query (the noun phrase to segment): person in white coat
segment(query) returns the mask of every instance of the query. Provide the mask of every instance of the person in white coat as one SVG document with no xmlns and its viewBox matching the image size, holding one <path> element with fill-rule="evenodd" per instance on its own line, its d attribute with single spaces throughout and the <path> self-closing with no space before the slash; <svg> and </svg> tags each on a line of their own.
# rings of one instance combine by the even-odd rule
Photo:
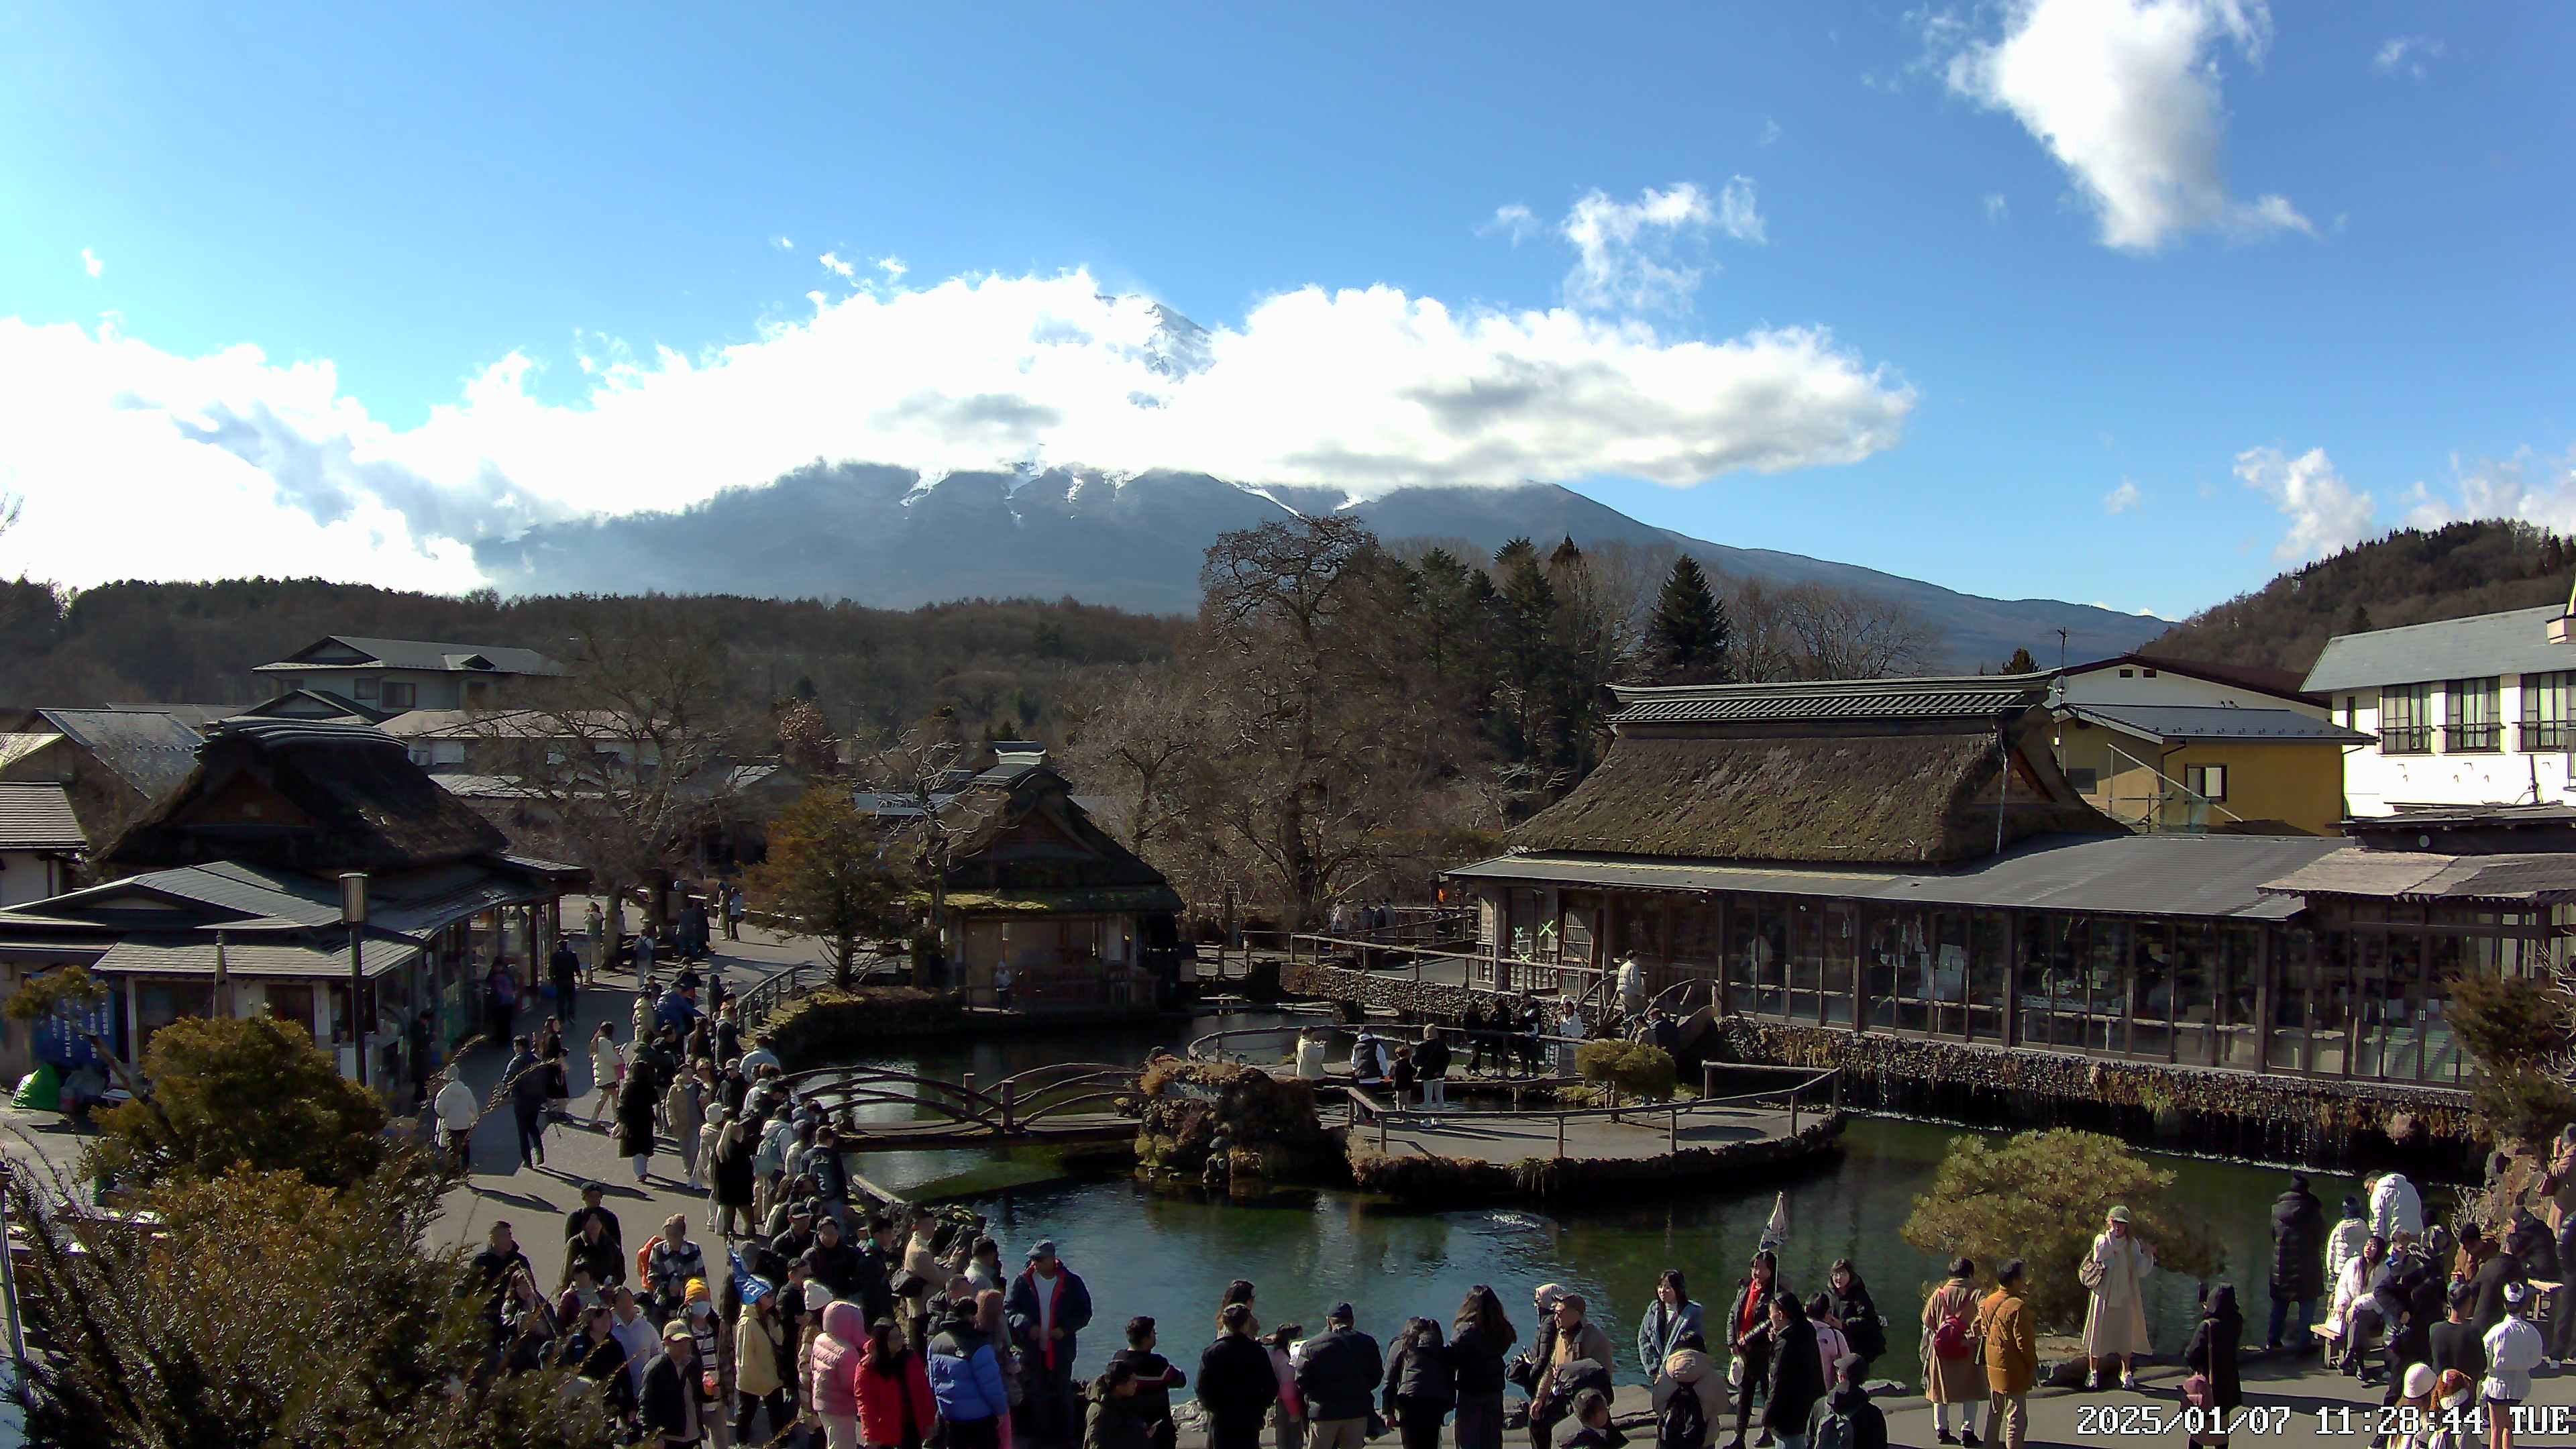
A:
<svg viewBox="0 0 2576 1449">
<path fill-rule="evenodd" d="M 470 1161 L 470 1138 L 481 1109 L 481 1102 L 460 1077 L 451 1071 L 433 1099 L 433 1108 L 443 1133 L 443 1143 L 449 1159 L 456 1170 L 463 1171 Z"/>
<path fill-rule="evenodd" d="M 1320 1081 L 1326 1076 L 1326 1044 L 1320 1035 L 1311 1030 L 1298 1035 L 1295 1051 L 1296 1073 L 1298 1078 L 1308 1081 Z"/>
<path fill-rule="evenodd" d="M 2421 1238 L 2425 1227 L 2421 1197 L 2414 1185 L 2401 1173 L 2389 1172 L 2377 1178 L 2370 1193 L 2370 1231 L 2393 1245 L 2404 1239 Z"/>
<path fill-rule="evenodd" d="M 2151 1351 L 2144 1309 L 2147 1276 L 2155 1266 L 2154 1250 L 2131 1232 L 2131 1215 L 2125 1206 L 2114 1206 L 2108 1211 L 2103 1232 L 2097 1236 L 2077 1272 L 2089 1295 L 2084 1340 L 2091 1378 L 2097 1387 L 2105 1384 L 2111 1363 L 2118 1363 L 2122 1387 L 2135 1389 L 2135 1358 Z"/>
<path fill-rule="evenodd" d="M 2342 1202 L 2342 1217 L 2331 1229 L 2325 1245 L 2325 1279 L 2330 1293 L 2342 1277 L 2346 1264 L 2361 1254 L 2364 1244 L 2372 1234 L 2365 1205 L 2360 1197 L 2348 1196 Z"/>
</svg>

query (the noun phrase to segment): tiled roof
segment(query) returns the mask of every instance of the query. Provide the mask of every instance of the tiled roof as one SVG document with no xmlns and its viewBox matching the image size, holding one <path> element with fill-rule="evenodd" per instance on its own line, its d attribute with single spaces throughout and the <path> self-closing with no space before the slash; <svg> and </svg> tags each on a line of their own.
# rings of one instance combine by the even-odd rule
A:
<svg viewBox="0 0 2576 1449">
<path fill-rule="evenodd" d="M 2543 606 L 2334 637 L 2307 676 L 2306 689 L 2315 693 L 2372 689 L 2378 686 L 2576 669 L 2576 645 L 2554 644 L 2547 637 L 2548 624 L 2567 612 L 2558 605 Z"/>
<path fill-rule="evenodd" d="M 226 941 L 223 954 L 226 973 L 248 976 L 346 979 L 350 968 L 345 934 L 337 941 Z M 216 951 L 212 933 L 199 932 L 180 935 L 134 934 L 117 941 L 90 969 L 103 974 L 169 975 L 213 975 Z M 417 943 L 393 937 L 370 935 L 360 945 L 363 969 L 371 979 L 419 957 L 423 948 Z"/>
<path fill-rule="evenodd" d="M 1621 708 L 1612 716 L 1612 723 L 1685 723 L 1963 719 L 1990 719 L 2038 705 L 2048 696 L 2049 680 L 2044 674 L 1848 681 L 1810 681 L 1762 684 L 1613 687 Z"/>
<path fill-rule="evenodd" d="M 2287 919 L 2303 906 L 2269 892 L 2269 884 L 2339 848 L 2338 841 L 2309 837 L 2122 835 L 2104 838 L 2043 838 L 1955 871 L 1926 871 L 1745 864 L 1635 856 L 1560 854 L 1507 855 L 1447 872 L 1454 877 L 1688 891 L 1717 890 L 1977 908 L 2022 908 L 2181 918 Z"/>
<path fill-rule="evenodd" d="M 2266 886 L 2265 890 L 2286 894 L 2343 895 L 2377 899 L 2491 901 L 2524 904 L 2553 904 L 2576 900 L 2576 853 L 2559 852 L 2458 856 L 2432 852 L 2379 850 L 2347 845 Z"/>
<path fill-rule="evenodd" d="M 68 790 L 57 783 L 0 783 L 0 849 L 70 852 L 82 849 L 87 842 L 72 808 Z"/>
<path fill-rule="evenodd" d="M 2370 743 L 2375 737 L 2296 710 L 2210 706 L 2081 704 L 2065 706 L 2062 714 L 2161 741 L 2224 740 L 2255 742 L 2315 742 L 2355 745 Z"/>
<path fill-rule="evenodd" d="M 537 675 L 559 675 L 565 672 L 561 664 L 533 650 L 520 648 L 334 635 L 298 651 L 297 657 L 258 666 L 254 673 L 378 667 L 403 670 Z M 366 661 L 306 661 L 299 657 L 334 643 L 368 657 Z"/>
<path fill-rule="evenodd" d="M 156 801 L 183 783 L 193 769 L 203 736 L 195 727 L 173 714 L 134 710 L 42 709 L 41 717 L 146 799 Z"/>
</svg>

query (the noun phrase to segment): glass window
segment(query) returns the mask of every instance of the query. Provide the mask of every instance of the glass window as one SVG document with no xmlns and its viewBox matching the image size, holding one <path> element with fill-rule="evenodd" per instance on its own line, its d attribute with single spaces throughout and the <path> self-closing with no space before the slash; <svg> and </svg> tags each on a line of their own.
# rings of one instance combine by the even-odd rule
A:
<svg viewBox="0 0 2576 1449">
<path fill-rule="evenodd" d="M 1963 1037 L 1966 1032 L 1965 1009 L 1968 968 L 1967 914 L 1955 911 L 1941 911 L 1931 917 L 1936 942 L 1931 974 L 1933 1002 L 1932 1030 L 1946 1037 Z"/>
<path fill-rule="evenodd" d="M 2564 671 L 2521 676 L 2521 720 L 2518 743 L 2523 751 L 2553 751 L 2567 749 L 2574 745 L 2568 730 L 2571 680 L 2576 680 L 2576 673 Z"/>
<path fill-rule="evenodd" d="M 2379 727 L 2380 750 L 2384 754 L 2427 753 L 2431 747 L 2430 712 L 2430 685 L 2414 684 L 2384 687 L 2380 692 Z"/>
<path fill-rule="evenodd" d="M 1929 1029 L 1929 1003 L 1934 993 L 1933 973 L 1934 963 L 1929 917 L 1921 910 L 1901 909 L 1895 915 L 1895 979 L 1893 985 L 1893 1025 L 1900 1030 L 1919 1032 Z"/>
<path fill-rule="evenodd" d="M 2166 1010 L 2173 1025 L 2174 1060 L 2187 1065 L 2211 1065 L 2218 994 L 2211 978 L 2214 954 L 2211 927 L 2183 922 L 2171 927 Z"/>
<path fill-rule="evenodd" d="M 2214 764 L 2186 765 L 2184 781 L 2185 788 L 2211 802 L 2223 802 L 2227 797 L 2227 766 Z"/>
<path fill-rule="evenodd" d="M 1823 915 L 1813 902 L 1784 902 L 1783 918 L 1787 928 L 1788 983 L 1789 991 L 1786 1011 L 1791 1019 L 1802 1022 L 1818 1022 L 1822 1020 L 1820 995 L 1823 964 Z"/>
<path fill-rule="evenodd" d="M 382 702 L 385 708 L 395 710 L 407 710 L 415 707 L 417 700 L 417 685 L 413 683 L 388 681 L 382 687 Z"/>
<path fill-rule="evenodd" d="M 2088 964 L 2085 1024 L 2082 1045 L 2086 1050 L 2099 1053 L 2118 1053 L 2127 1050 L 2126 1017 L 2132 928 L 2125 922 L 2095 919 L 2089 923 L 2090 960 Z"/>
<path fill-rule="evenodd" d="M 1977 912 L 1970 924 L 1971 959 L 1968 986 L 1970 1032 L 1977 1041 L 2004 1041 L 2004 1007 L 2009 986 L 2007 952 L 2010 918 L 2002 912 Z"/>
<path fill-rule="evenodd" d="M 2445 752 L 2495 751 L 2500 745 L 2499 679 L 2492 676 L 2450 681 L 2445 687 Z"/>
<path fill-rule="evenodd" d="M 354 695 L 359 701 L 378 699 L 380 681 L 373 675 L 361 675 L 354 680 Z"/>
<path fill-rule="evenodd" d="M 1857 908 L 1850 902 L 1829 902 L 1824 908 L 1824 963 L 1823 986 L 1825 1021 L 1831 1025 L 1851 1026 L 1854 1019 L 1854 991 L 1858 973 L 1860 943 Z"/>
<path fill-rule="evenodd" d="M 2356 696 L 2347 694 L 2341 697 L 2341 724 L 2348 729 L 2356 728 L 2357 707 Z"/>
</svg>

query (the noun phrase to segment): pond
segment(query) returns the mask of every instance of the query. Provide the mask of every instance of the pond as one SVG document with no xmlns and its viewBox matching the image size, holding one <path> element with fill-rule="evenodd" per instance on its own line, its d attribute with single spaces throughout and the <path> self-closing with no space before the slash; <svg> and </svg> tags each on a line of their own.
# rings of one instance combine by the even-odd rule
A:
<svg viewBox="0 0 2576 1449">
<path fill-rule="evenodd" d="M 1339 1299 L 1354 1303 L 1363 1328 L 1385 1341 L 1407 1315 L 1447 1322 L 1472 1284 L 1493 1285 L 1526 1337 L 1532 1288 L 1553 1281 L 1585 1294 L 1619 1350 L 1621 1381 L 1635 1377 L 1633 1331 L 1662 1269 L 1678 1266 L 1712 1317 L 1721 1315 L 1771 1213 L 1779 1183 L 1693 1192 L 1661 1201 L 1553 1212 L 1518 1207 L 1423 1213 L 1350 1191 L 1292 1191 L 1255 1204 L 1150 1189 L 1129 1179 L 1067 1179 L 1043 1150 L 871 1153 L 856 1160 L 859 1172 L 899 1193 L 934 1185 L 990 1216 L 1011 1268 L 1030 1242 L 1049 1237 L 1094 1293 L 1097 1326 L 1085 1339 L 1082 1368 L 1093 1371 L 1116 1346 L 1117 1328 L 1132 1314 L 1156 1317 L 1166 1354 L 1188 1363 L 1211 1336 L 1218 1296 L 1231 1278 L 1255 1281 L 1263 1325 L 1292 1321 L 1319 1332 L 1324 1310 Z M 1835 1258 L 1853 1258 L 1890 1321 L 1890 1349 L 1878 1372 L 1913 1382 L 1920 1297 L 1941 1267 L 1897 1235 L 1951 1145 L 1970 1130 L 1920 1122 L 1867 1118 L 1851 1123 L 1839 1162 L 1785 1185 L 1790 1234 L 1781 1254 L 1784 1277 L 1804 1295 L 1818 1290 Z M 2284 1168 L 2176 1157 L 2156 1159 L 2178 1175 L 2176 1208 L 2205 1221 L 2228 1255 L 2224 1272 L 2257 1320 L 2266 1309 L 2270 1202 L 2286 1185 Z M 1055 1060 L 1132 1060 L 1157 1043 L 1177 1046 L 1204 1029 L 1265 1024 L 1268 1018 L 1242 1017 L 1164 1031 L 1022 1037 L 882 1058 L 872 1063 L 942 1076 L 973 1069 L 981 1081 Z M 2195 1317 L 2196 1282 L 2158 1274 L 2149 1314 L 2155 1345 L 2178 1353 Z M 2314 1189 L 2330 1208 L 2358 1186 L 2353 1179 L 2313 1172 Z"/>
</svg>

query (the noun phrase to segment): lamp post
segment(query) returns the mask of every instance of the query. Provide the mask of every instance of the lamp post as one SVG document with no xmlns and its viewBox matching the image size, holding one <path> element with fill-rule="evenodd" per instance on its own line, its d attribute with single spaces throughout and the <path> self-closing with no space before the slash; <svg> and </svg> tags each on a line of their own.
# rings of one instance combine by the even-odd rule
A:
<svg viewBox="0 0 2576 1449">
<path fill-rule="evenodd" d="M 350 981 L 349 1022 L 356 1082 L 362 1087 L 367 1085 L 368 1074 L 364 1054 L 365 1045 L 362 1012 L 364 977 L 361 952 L 364 927 L 367 917 L 367 897 L 368 877 L 365 872 L 347 872 L 340 875 L 342 920 L 349 933 Z"/>
</svg>

